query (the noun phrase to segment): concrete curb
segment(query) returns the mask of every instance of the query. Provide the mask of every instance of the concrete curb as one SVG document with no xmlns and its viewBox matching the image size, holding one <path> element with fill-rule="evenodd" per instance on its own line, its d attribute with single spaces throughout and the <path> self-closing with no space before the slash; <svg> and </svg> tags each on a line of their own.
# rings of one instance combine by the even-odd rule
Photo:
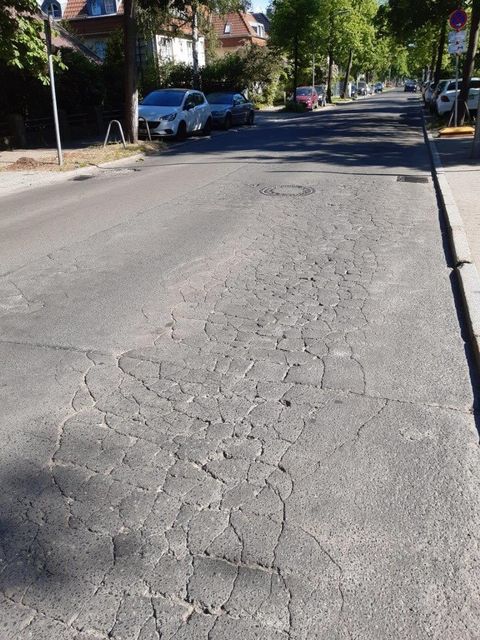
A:
<svg viewBox="0 0 480 640">
<path fill-rule="evenodd" d="M 446 222 L 449 234 L 450 243 L 454 259 L 454 268 L 459 280 L 468 327 L 477 364 L 480 369 L 480 276 L 473 261 L 467 237 L 461 216 L 449 184 L 433 137 L 427 130 L 424 115 L 422 119 L 425 139 L 429 148 L 432 165 L 432 175 Z"/>
</svg>

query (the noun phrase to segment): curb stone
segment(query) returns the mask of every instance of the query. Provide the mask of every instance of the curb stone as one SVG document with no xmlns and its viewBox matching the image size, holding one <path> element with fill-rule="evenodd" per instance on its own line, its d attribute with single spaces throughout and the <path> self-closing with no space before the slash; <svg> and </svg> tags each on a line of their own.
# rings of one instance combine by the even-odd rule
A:
<svg viewBox="0 0 480 640">
<path fill-rule="evenodd" d="M 459 280 L 469 331 L 478 368 L 480 365 L 480 275 L 473 261 L 462 218 L 449 184 L 432 134 L 427 131 L 424 116 L 422 112 L 424 136 L 429 148 L 432 165 L 432 174 L 435 186 L 439 196 L 442 211 L 445 217 L 449 234 L 450 243 L 454 259 L 454 268 Z"/>
</svg>

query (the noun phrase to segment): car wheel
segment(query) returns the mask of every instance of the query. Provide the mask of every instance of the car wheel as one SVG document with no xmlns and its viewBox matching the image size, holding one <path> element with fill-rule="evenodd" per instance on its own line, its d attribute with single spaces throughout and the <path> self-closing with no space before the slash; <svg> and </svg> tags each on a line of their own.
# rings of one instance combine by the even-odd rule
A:
<svg viewBox="0 0 480 640">
<path fill-rule="evenodd" d="M 224 128 L 225 130 L 229 130 L 231 128 L 232 124 L 232 117 L 230 113 L 227 113 L 225 117 L 224 124 Z"/>
<path fill-rule="evenodd" d="M 208 136 L 211 134 L 212 128 L 212 119 L 209 117 L 206 122 L 201 132 L 203 136 Z"/>
<path fill-rule="evenodd" d="M 186 139 L 187 137 L 187 127 L 185 122 L 181 121 L 178 126 L 176 137 L 177 140 L 182 141 Z"/>
<path fill-rule="evenodd" d="M 247 119 L 247 123 L 249 126 L 253 126 L 254 125 L 255 117 L 254 111 L 250 111 Z"/>
</svg>

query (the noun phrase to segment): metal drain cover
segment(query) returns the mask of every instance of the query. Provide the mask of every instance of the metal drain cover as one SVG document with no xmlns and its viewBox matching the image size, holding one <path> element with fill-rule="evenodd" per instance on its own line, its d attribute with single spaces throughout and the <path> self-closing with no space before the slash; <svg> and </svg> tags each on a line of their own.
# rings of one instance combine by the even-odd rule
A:
<svg viewBox="0 0 480 640">
<path fill-rule="evenodd" d="M 397 178 L 397 182 L 401 182 L 420 183 L 426 183 L 430 182 L 428 177 L 420 176 L 398 176 Z"/>
<path fill-rule="evenodd" d="M 299 185 L 276 185 L 278 186 L 264 187 L 259 191 L 264 195 L 270 196 L 285 197 L 294 197 L 307 196 L 315 193 L 315 189 L 310 187 L 306 187 Z"/>
</svg>

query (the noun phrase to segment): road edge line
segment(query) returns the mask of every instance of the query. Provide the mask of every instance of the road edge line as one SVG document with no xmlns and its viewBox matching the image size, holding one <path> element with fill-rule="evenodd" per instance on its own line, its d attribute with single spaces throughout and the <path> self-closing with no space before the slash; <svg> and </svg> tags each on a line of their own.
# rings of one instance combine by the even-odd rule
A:
<svg viewBox="0 0 480 640">
<path fill-rule="evenodd" d="M 467 237 L 462 218 L 449 184 L 432 134 L 427 131 L 425 117 L 422 111 L 422 119 L 424 136 L 429 152 L 432 170 L 431 171 L 441 210 L 447 225 L 450 246 L 453 254 L 454 262 L 454 269 L 459 281 L 465 315 L 477 365 L 480 369 L 480 275 L 473 261 Z"/>
</svg>

